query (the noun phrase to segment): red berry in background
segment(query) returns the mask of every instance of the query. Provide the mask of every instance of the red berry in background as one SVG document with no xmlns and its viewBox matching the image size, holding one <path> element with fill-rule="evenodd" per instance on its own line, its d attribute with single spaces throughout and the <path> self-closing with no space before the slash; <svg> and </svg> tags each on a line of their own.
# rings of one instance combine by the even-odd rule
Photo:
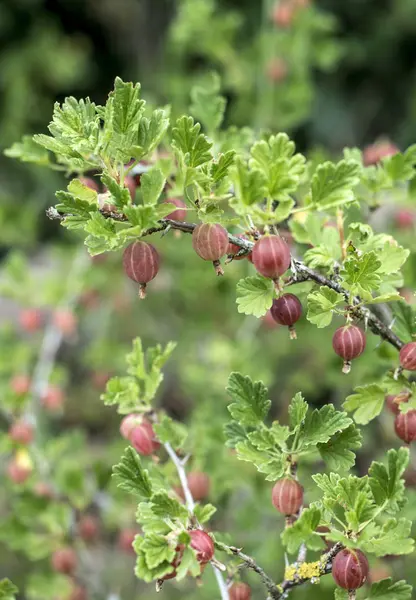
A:
<svg viewBox="0 0 416 600">
<path fill-rule="evenodd" d="M 403 369 L 412 371 L 416 371 L 416 342 L 411 342 L 406 344 L 401 348 L 399 356 L 401 365 Z"/>
<path fill-rule="evenodd" d="M 88 309 L 92 309 L 98 307 L 100 303 L 101 299 L 100 292 L 95 289 L 87 289 L 81 294 L 80 299 L 80 303 L 84 308 Z M 92 257 L 95 258 L 106 255 L 102 255 L 97 255 L 97 257 Z"/>
<path fill-rule="evenodd" d="M 333 560 L 332 567 L 332 574 L 335 581 L 338 586 L 344 589 L 353 590 L 360 588 L 366 581 L 369 571 L 369 563 L 364 553 L 357 549 L 353 550 L 347 548 L 340 551 Z"/>
<path fill-rule="evenodd" d="M 72 548 L 68 547 L 64 547 L 57 550 L 52 554 L 51 560 L 52 568 L 57 572 L 69 575 L 73 574 L 76 569 L 77 565 L 77 557 L 75 552 Z"/>
<path fill-rule="evenodd" d="M 278 326 L 272 315 L 270 308 L 262 318 L 262 320 L 265 326 L 269 329 L 276 329 Z"/>
<path fill-rule="evenodd" d="M 31 381 L 27 375 L 17 375 L 12 378 L 10 386 L 15 394 L 19 395 L 23 395 L 28 393 L 30 389 Z"/>
<path fill-rule="evenodd" d="M 413 211 L 405 209 L 401 209 L 396 212 L 395 216 L 395 220 L 396 226 L 400 229 L 410 229 L 414 227 L 415 221 L 415 214 Z"/>
<path fill-rule="evenodd" d="M 180 566 L 182 559 L 184 553 L 185 547 L 184 545 L 178 545 L 175 550 L 176 550 L 176 554 L 171 564 L 174 569 L 171 573 L 166 574 L 162 579 L 164 581 L 172 579 L 176 577 L 177 573 L 177 568 Z"/>
<path fill-rule="evenodd" d="M 75 333 L 77 326 L 77 318 L 71 310 L 65 309 L 59 309 L 54 312 L 53 317 L 53 324 L 65 335 L 69 336 Z"/>
<path fill-rule="evenodd" d="M 139 283 L 139 297 L 144 298 L 146 294 L 146 284 L 155 278 L 159 270 L 160 258 L 158 253 L 152 245 L 141 241 L 136 241 L 131 244 L 124 250 L 123 257 L 123 267 L 125 272 L 129 278 Z"/>
<path fill-rule="evenodd" d="M 41 399 L 42 406 L 49 412 L 56 412 L 62 409 L 64 402 L 64 394 L 61 388 L 54 385 L 50 385 L 45 393 Z"/>
<path fill-rule="evenodd" d="M 316 528 L 316 532 L 319 533 L 324 533 L 322 534 L 330 533 L 330 529 L 326 526 L 319 526 Z M 324 536 L 322 536 L 322 539 L 326 545 L 327 549 L 331 549 L 335 544 L 336 543 L 329 540 Z"/>
<path fill-rule="evenodd" d="M 379 564 L 379 565 L 371 567 L 368 577 L 368 582 L 371 584 L 387 578 L 392 577 L 392 570 L 385 564 Z"/>
<path fill-rule="evenodd" d="M 175 209 L 164 218 L 178 221 L 185 221 L 187 216 L 186 205 L 184 201 L 178 198 L 169 198 L 164 202 L 167 203 L 172 204 L 179 208 Z"/>
<path fill-rule="evenodd" d="M 192 530 L 188 532 L 190 533 L 191 539 L 190 546 L 195 550 L 197 554 L 196 556 L 198 561 L 202 564 L 209 563 L 207 562 L 211 561 L 214 555 L 215 549 L 214 543 L 211 537 L 205 532 L 201 530 Z"/>
<path fill-rule="evenodd" d="M 279 298 L 274 300 L 271 309 L 271 314 L 273 318 L 278 324 L 288 326 L 291 339 L 296 339 L 296 332 L 293 326 L 300 318 L 302 314 L 302 305 L 298 298 L 293 294 L 287 293 L 289 294 L 284 294 Z"/>
<path fill-rule="evenodd" d="M 7 465 L 7 473 L 10 480 L 17 484 L 22 484 L 28 479 L 32 472 L 32 467 L 28 465 L 19 462 L 15 456 Z"/>
<path fill-rule="evenodd" d="M 199 501 L 203 500 L 209 496 L 210 488 L 210 479 L 208 475 L 202 472 L 198 471 L 192 471 L 187 476 L 187 480 L 189 489 L 192 496 L 195 501 Z M 183 490 L 180 485 L 176 490 L 179 496 L 184 500 L 184 495 Z"/>
<path fill-rule="evenodd" d="M 128 175 L 124 178 L 124 187 L 127 187 L 129 191 L 132 201 L 134 201 L 136 194 L 136 182 L 135 180 L 132 176 Z"/>
<path fill-rule="evenodd" d="M 285 80 L 288 71 L 286 63 L 283 59 L 279 58 L 275 58 L 267 65 L 267 75 L 269 79 L 272 83 L 279 83 Z"/>
<path fill-rule="evenodd" d="M 39 330 L 42 324 L 42 316 L 41 312 L 37 309 L 25 309 L 20 312 L 19 319 L 20 326 L 27 332 L 33 332 Z"/>
<path fill-rule="evenodd" d="M 66 600 L 86 600 L 88 599 L 88 595 L 87 591 L 84 587 L 75 584 Z"/>
<path fill-rule="evenodd" d="M 40 481 L 35 484 L 33 490 L 34 494 L 39 497 L 42 498 L 52 499 L 54 496 L 54 492 L 50 484 Z"/>
<path fill-rule="evenodd" d="M 246 584 L 242 582 L 235 582 L 229 590 L 229 596 L 230 600 L 251 600 L 251 587 Z"/>
<path fill-rule="evenodd" d="M 99 186 L 97 182 L 93 179 L 89 177 L 79 177 L 80 181 L 87 187 L 97 192 L 99 192 Z"/>
<path fill-rule="evenodd" d="M 8 433 L 11 440 L 17 443 L 22 445 L 26 445 L 30 444 L 33 440 L 34 434 L 34 430 L 32 425 L 24 421 L 15 421 L 11 426 Z"/>
<path fill-rule="evenodd" d="M 218 275 L 222 275 L 224 273 L 218 263 L 221 258 L 226 254 L 228 246 L 228 232 L 219 224 L 204 223 L 197 225 L 192 234 L 192 244 L 195 251 L 202 259 L 213 262 Z"/>
<path fill-rule="evenodd" d="M 104 371 L 94 371 L 92 374 L 92 382 L 95 388 L 100 389 L 98 390 L 104 389 L 111 376 L 108 372 Z"/>
<path fill-rule="evenodd" d="M 247 258 L 251 263 L 252 261 L 252 253 L 241 255 L 243 256 L 235 256 L 241 249 L 241 247 L 237 246 L 237 245 L 230 242 L 229 242 L 226 253 L 232 256 L 234 261 L 235 260 L 241 260 Z M 236 234 L 238 235 L 234 236 L 242 239 L 247 240 L 247 237 L 243 234 Z"/>
<path fill-rule="evenodd" d="M 396 415 L 400 413 L 399 405 L 402 403 L 407 403 L 411 395 L 405 391 L 395 395 L 387 395 L 385 398 L 386 406 L 392 413 Z"/>
<path fill-rule="evenodd" d="M 274 235 L 265 235 L 256 242 L 253 248 L 252 255 L 252 261 L 257 271 L 266 278 L 277 279 L 289 268 L 291 261 L 289 246 L 280 236 Z"/>
<path fill-rule="evenodd" d="M 287 0 L 283 0 L 276 3 L 274 10 L 273 9 L 272 19 L 275 25 L 285 28 L 291 26 L 294 17 L 295 7 L 292 3 Z"/>
<path fill-rule="evenodd" d="M 304 491 L 302 486 L 295 480 L 289 477 L 286 477 L 276 482 L 272 490 L 272 503 L 279 512 L 287 516 L 296 514 L 300 509 L 303 503 Z"/>
<path fill-rule="evenodd" d="M 388 140 L 382 140 L 368 146 L 364 149 L 363 154 L 363 162 L 365 166 L 375 165 L 380 162 L 384 158 L 396 154 L 400 151 L 397 146 Z"/>
<path fill-rule="evenodd" d="M 95 541 L 98 537 L 100 529 L 99 522 L 95 516 L 91 515 L 83 515 L 79 521 L 77 530 L 80 537 L 86 542 L 91 542 Z"/>
<path fill-rule="evenodd" d="M 124 552 L 135 555 L 135 553 L 132 545 L 136 536 L 138 533 L 136 530 L 127 528 L 120 531 L 118 539 L 118 547 Z"/>
<path fill-rule="evenodd" d="M 400 413 L 396 416 L 394 426 L 396 434 L 399 438 L 408 444 L 416 440 L 416 410 L 410 410 L 405 413 Z"/>
<path fill-rule="evenodd" d="M 345 373 L 349 373 L 351 366 L 351 360 L 361 355 L 366 346 L 366 338 L 364 332 L 359 327 L 352 325 L 347 325 L 337 329 L 334 334 L 332 342 L 333 348 L 336 354 L 344 359 L 343 372 Z"/>
<path fill-rule="evenodd" d="M 138 453 L 145 456 L 151 455 L 159 449 L 160 443 L 156 439 L 155 433 L 150 422 L 145 419 L 143 419 L 141 423 L 133 427 L 129 436 L 129 440 Z"/>
<path fill-rule="evenodd" d="M 129 439 L 131 433 L 134 427 L 140 424 L 142 420 L 142 415 L 132 413 L 124 417 L 123 418 L 120 424 L 120 433 L 125 439 Z"/>
</svg>

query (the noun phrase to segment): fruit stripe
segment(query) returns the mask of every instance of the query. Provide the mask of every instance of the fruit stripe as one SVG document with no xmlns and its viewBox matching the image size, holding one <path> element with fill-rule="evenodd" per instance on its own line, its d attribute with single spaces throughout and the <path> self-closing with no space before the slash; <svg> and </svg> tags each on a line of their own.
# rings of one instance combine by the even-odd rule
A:
<svg viewBox="0 0 416 600">
<path fill-rule="evenodd" d="M 334 579 L 338 585 L 344 589 L 354 590 L 362 586 L 367 578 L 368 570 L 368 562 L 364 554 L 360 552 L 351 550 L 345 550 L 338 554 L 334 561 L 333 570 Z"/>
<path fill-rule="evenodd" d="M 407 370 L 416 370 L 416 342 L 410 342 L 403 347 L 400 351 L 400 362 L 403 368 Z"/>
<path fill-rule="evenodd" d="M 416 410 L 411 410 L 406 413 L 401 413 L 397 415 L 394 426 L 397 436 L 405 442 L 409 443 L 416 440 Z"/>
<path fill-rule="evenodd" d="M 197 226 L 194 231 L 192 237 L 192 244 L 194 249 L 199 256 L 205 260 L 210 261 L 214 261 L 218 260 L 226 253 L 228 246 L 228 234 L 222 226 L 218 224 L 211 224 L 205 223 Z"/>
<path fill-rule="evenodd" d="M 277 236 L 265 236 L 254 245 L 252 255 L 253 259 L 253 263 L 258 272 L 264 276 L 275 279 L 282 275 L 290 267 L 290 252 L 286 242 Z"/>
<path fill-rule="evenodd" d="M 364 333 L 357 326 L 346 326 L 337 330 L 334 335 L 333 342 L 333 346 L 336 353 L 347 361 L 351 360 L 361 355 L 364 350 L 366 345 L 366 341 Z"/>
<path fill-rule="evenodd" d="M 279 512 L 286 515 L 291 515 L 296 513 L 299 509 L 302 503 L 303 497 L 303 491 L 300 485 L 295 481 L 286 477 L 285 479 L 278 481 L 274 487 L 273 492 L 273 503 Z"/>
<path fill-rule="evenodd" d="M 123 262 L 126 273 L 130 278 L 139 283 L 146 283 L 152 280 L 157 275 L 159 268 L 159 257 L 155 248 L 149 244 L 139 241 L 137 241 L 126 248 L 123 258 Z"/>
</svg>

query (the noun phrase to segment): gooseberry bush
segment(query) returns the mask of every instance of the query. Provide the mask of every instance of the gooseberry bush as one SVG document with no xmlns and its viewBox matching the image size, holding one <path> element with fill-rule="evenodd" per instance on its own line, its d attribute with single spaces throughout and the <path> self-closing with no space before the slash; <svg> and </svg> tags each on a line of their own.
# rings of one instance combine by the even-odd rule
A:
<svg viewBox="0 0 416 600">
<path fill-rule="evenodd" d="M 335 323 L 338 327 L 332 337 L 333 357 L 346 376 L 365 353 L 372 351 L 374 370 L 342 403 L 342 409 L 330 403 L 313 409 L 304 398 L 301 390 L 294 395 L 282 420 L 273 420 L 268 387 L 241 372 L 230 373 L 227 389 L 229 420 L 223 424 L 224 443 L 239 460 L 249 463 L 270 486 L 270 505 L 285 519 L 280 536 L 286 552 L 286 565 L 276 565 L 276 572 L 267 573 L 255 556 L 246 553 L 239 540 L 212 526 L 217 507 L 209 503 L 210 475 L 191 463 L 201 441 L 190 428 L 158 407 L 157 398 L 165 365 L 174 351 L 174 342 L 145 349 L 137 336 L 126 358 L 125 374 L 109 378 L 101 398 L 106 406 L 115 406 L 120 416 L 120 437 L 129 443 L 112 472 L 125 503 L 134 502 L 139 533 L 124 543 L 134 548 L 136 577 L 160 589 L 192 577 L 203 583 L 207 567 L 213 570 L 221 600 L 248 600 L 252 589 L 245 581 L 245 570 L 257 573 L 265 597 L 277 600 L 291 596 L 310 584 L 325 585 L 326 575 L 332 574 L 335 599 L 371 598 L 410 600 L 411 585 L 385 577 L 366 586 L 371 564 L 379 557 L 410 554 L 414 549 L 404 476 L 410 460 L 410 444 L 416 437 L 415 385 L 411 374 L 416 370 L 415 309 L 402 297 L 403 277 L 401 270 L 411 253 L 389 234 L 380 232 L 374 217 L 390 195 L 411 213 L 416 171 L 416 145 L 401 153 L 394 146 L 370 162 L 357 148 L 346 149 L 338 161 L 306 160 L 286 134 L 221 128 L 226 102 L 216 89 L 193 89 L 193 116 L 171 117 L 169 108 L 149 108 L 140 96 L 140 86 L 117 79 L 104 107 L 71 97 L 55 107 L 48 135 L 40 134 L 12 146 L 7 155 L 62 171 L 70 178 L 67 189 L 56 192 L 58 202 L 46 214 L 84 242 L 91 256 L 115 252 L 120 269 L 137 287 L 137 302 L 152 302 L 152 288 L 163 270 L 164 237 L 179 234 L 189 239 L 206 278 L 225 278 L 236 262 L 246 263 L 248 273 L 236 285 L 236 311 L 259 318 L 269 315 L 280 326 L 289 328 L 290 344 L 302 344 L 301 334 L 296 337 L 295 324 L 306 319 L 309 328 L 324 329 Z M 383 461 L 369 460 L 363 476 L 354 475 L 355 455 L 362 445 L 362 428 L 379 416 L 385 402 L 395 414 L 396 447 L 389 450 Z M 39 430 L 16 418 L 9 435 L 15 455 L 7 471 L 18 487 L 43 463 L 38 454 Z M 70 543 L 51 551 L 51 567 L 66 578 L 73 578 L 79 558 Z M 84 538 L 96 537 L 95 520 L 88 519 L 78 524 Z M 26 314 L 22 322 L 29 331 L 39 326 L 39 316 Z M 71 328 L 71 319 L 54 316 L 55 326 Z M 16 393 L 26 394 L 21 380 L 14 382 Z M 312 477 L 303 476 L 304 465 L 312 465 Z M 26 467 L 32 451 L 34 467 Z M 302 361 L 295 367 L 302 373 Z"/>
</svg>

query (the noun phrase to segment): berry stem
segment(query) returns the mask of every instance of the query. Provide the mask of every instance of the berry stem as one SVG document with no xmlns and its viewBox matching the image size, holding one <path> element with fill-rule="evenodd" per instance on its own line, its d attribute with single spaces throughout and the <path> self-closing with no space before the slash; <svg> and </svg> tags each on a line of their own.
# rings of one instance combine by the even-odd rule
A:
<svg viewBox="0 0 416 600">
<path fill-rule="evenodd" d="M 222 276 L 224 275 L 224 271 L 219 260 L 214 260 L 213 263 L 214 268 L 217 275 L 218 276 Z"/>
<path fill-rule="evenodd" d="M 138 294 L 140 299 L 142 299 L 142 300 L 146 298 L 146 283 L 142 283 L 140 284 L 139 285 L 139 292 Z"/>
<path fill-rule="evenodd" d="M 290 326 L 288 329 L 289 329 L 289 336 L 291 340 L 295 340 L 297 339 L 297 335 L 296 330 L 294 326 Z"/>
</svg>

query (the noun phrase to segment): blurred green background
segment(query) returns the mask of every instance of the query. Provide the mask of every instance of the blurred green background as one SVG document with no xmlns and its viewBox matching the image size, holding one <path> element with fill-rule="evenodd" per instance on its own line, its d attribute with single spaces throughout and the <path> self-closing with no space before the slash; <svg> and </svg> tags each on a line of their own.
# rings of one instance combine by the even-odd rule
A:
<svg viewBox="0 0 416 600">
<path fill-rule="evenodd" d="M 28 335 L 19 328 L 18 311 L 23 307 L 39 308 L 47 314 L 73 292 L 67 273 L 74 254 L 85 255 L 83 271 L 75 277 L 83 289 L 75 310 L 78 321 L 77 333 L 64 339 L 51 379 L 65 389 L 66 403 L 59 417 L 45 418 L 46 438 L 66 440 L 73 461 L 83 464 L 84 484 L 105 496 L 99 513 L 104 527 L 100 540 L 92 547 L 81 547 L 82 577 L 91 598 L 111 600 L 155 597 L 153 587 L 134 582 L 134 560 L 117 547 L 118 529 L 134 526 L 134 507 L 123 494 L 107 495 L 110 471 L 124 447 L 118 435 L 118 416 L 99 400 L 102 376 L 123 372 L 125 355 L 133 336 L 140 335 L 146 345 L 177 339 L 179 345 L 168 365 L 160 402 L 173 417 L 190 422 L 194 444 L 193 468 L 206 469 L 212 476 L 211 502 L 220 506 L 213 526 L 236 545 L 245 547 L 278 580 L 283 574 L 284 559 L 279 536 L 283 524 L 270 503 L 270 485 L 224 447 L 222 428 L 227 419 L 225 384 L 232 369 L 262 380 L 270 387 L 274 418 L 285 420 L 288 401 L 299 389 L 313 407 L 332 401 L 339 406 L 355 385 L 367 383 L 392 364 L 390 349 L 378 350 L 379 339 L 369 335 L 368 349 L 347 378 L 342 375 L 338 358 L 331 353 L 331 330 L 318 330 L 303 319 L 298 328 L 298 342 L 290 342 L 286 330 L 236 312 L 235 289 L 237 280 L 254 269 L 247 261 L 232 262 L 221 281 L 193 252 L 186 235 L 153 239 L 164 260 L 162 270 L 150 287 L 147 302 L 138 302 L 135 288 L 122 274 L 120 254 L 91 261 L 76 236 L 45 217 L 45 209 L 54 203 L 54 192 L 65 187 L 63 175 L 0 156 L 0 253 L 3 284 L 13 275 L 20 283 L 0 302 L 0 319 L 7 325 L 0 337 L 2 395 L 6 398 L 11 376 L 34 368 L 43 332 Z M 152 104 L 170 104 L 174 115 L 188 111 L 191 87 L 213 71 L 219 72 L 227 101 L 226 124 L 289 132 L 301 152 L 315 156 L 337 155 L 345 145 L 363 148 L 383 136 L 403 149 L 413 141 L 416 122 L 416 0 L 315 0 L 299 8 L 291 23 L 275 23 L 277 5 L 269 0 L 3 0 L 0 5 L 0 147 L 2 151 L 27 133 L 46 132 L 54 104 L 70 94 L 103 103 L 116 77 L 141 82 L 143 96 Z M 27 556 L 24 541 L 12 551 L 9 545 L 0 546 L 0 575 L 12 578 L 31 600 L 50 598 L 41 583 L 49 579 L 47 556 Z M 367 426 L 363 447 L 357 458 L 357 473 L 365 473 L 371 459 L 382 458 L 386 449 L 397 445 L 392 428 L 393 417 L 386 413 Z M 158 598 L 215 598 L 216 587 L 208 571 L 201 589 L 192 582 L 167 584 Z M 416 582 L 411 556 L 372 564 L 379 568 Z M 376 222 L 376 227 L 393 232 L 402 244 L 415 248 L 414 232 L 396 230 L 390 206 Z M 317 587 L 294 590 L 293 598 L 332 598 L 333 580 L 327 578 Z M 324 467 L 304 464 L 300 473 L 311 502 L 315 493 L 309 474 Z M 0 516 L 8 515 L 10 500 L 7 489 L 0 492 Z M 248 574 L 255 600 L 266 597 L 255 576 Z M 406 288 L 415 286 L 414 258 L 406 272 Z M 52 462 L 61 455 L 48 445 Z M 80 510 L 90 510 L 88 503 L 80 501 Z M 40 584 L 33 574 L 43 574 Z M 406 511 L 416 504 L 413 497 Z"/>
</svg>

